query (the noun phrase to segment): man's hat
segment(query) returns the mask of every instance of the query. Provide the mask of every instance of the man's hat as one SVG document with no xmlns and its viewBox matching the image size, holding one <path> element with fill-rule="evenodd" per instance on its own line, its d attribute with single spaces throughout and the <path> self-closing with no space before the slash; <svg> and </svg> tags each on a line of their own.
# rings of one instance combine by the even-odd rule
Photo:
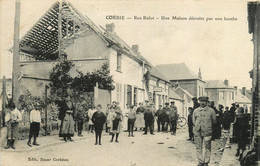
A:
<svg viewBox="0 0 260 166">
<path fill-rule="evenodd" d="M 150 101 L 146 100 L 145 100 L 146 103 Z"/>
<path fill-rule="evenodd" d="M 208 101 L 210 99 L 206 96 L 201 96 L 200 98 L 199 96 L 199 101 Z"/>
<path fill-rule="evenodd" d="M 165 105 L 169 105 L 168 101 L 167 103 L 166 101 Z"/>
<path fill-rule="evenodd" d="M 171 101 L 170 103 L 173 104 L 171 103 L 175 103 L 175 101 Z"/>
<path fill-rule="evenodd" d="M 231 105 L 235 106 L 237 104 L 233 103 Z"/>
<path fill-rule="evenodd" d="M 197 100 L 197 97 L 193 97 L 192 100 Z"/>
</svg>

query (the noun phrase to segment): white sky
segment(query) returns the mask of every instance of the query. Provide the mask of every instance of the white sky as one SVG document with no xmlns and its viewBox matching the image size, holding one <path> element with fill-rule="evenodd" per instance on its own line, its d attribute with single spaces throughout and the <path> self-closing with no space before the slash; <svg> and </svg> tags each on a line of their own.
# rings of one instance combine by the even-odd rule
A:
<svg viewBox="0 0 260 166">
<path fill-rule="evenodd" d="M 150 1 L 142 0 L 108 0 L 104 1 L 90 0 L 70 0 L 71 3 L 82 13 L 88 16 L 96 25 L 100 25 L 104 27 L 106 23 L 115 22 L 115 30 L 118 35 L 131 46 L 133 44 L 138 44 L 142 55 L 148 59 L 153 65 L 185 62 L 196 74 L 200 66 L 202 73 L 203 80 L 221 80 L 228 79 L 231 85 L 241 87 L 245 86 L 251 89 L 251 80 L 248 72 L 252 69 L 253 45 L 251 41 L 252 37 L 248 32 L 247 13 L 247 3 L 243 0 L 222 0 L 216 1 L 210 0 L 206 1 L 200 0 L 194 0 L 162 1 L 158 2 L 154 0 Z M 14 23 L 15 0 L 0 0 L 0 32 L 1 38 L 0 43 L 1 65 L 0 76 L 6 75 L 7 77 L 11 77 L 12 61 L 12 54 L 6 50 L 12 47 Z M 21 12 L 20 39 L 51 6 L 56 1 L 50 0 L 21 0 Z M 106 15 L 122 15 L 126 17 L 143 16 L 152 16 L 156 17 L 167 16 L 178 16 L 187 17 L 191 16 L 198 17 L 236 17 L 239 21 L 213 21 L 209 22 L 203 21 L 179 21 L 175 20 L 165 21 L 157 20 L 153 21 L 117 20 L 107 20 Z"/>
</svg>

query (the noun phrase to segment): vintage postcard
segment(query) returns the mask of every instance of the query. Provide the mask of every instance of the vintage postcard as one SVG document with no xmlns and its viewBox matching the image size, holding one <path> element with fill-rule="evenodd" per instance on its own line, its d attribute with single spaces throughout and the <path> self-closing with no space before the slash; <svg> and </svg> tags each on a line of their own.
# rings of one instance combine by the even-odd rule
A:
<svg viewBox="0 0 260 166">
<path fill-rule="evenodd" d="M 254 154 L 254 114 L 256 98 L 252 97 L 258 84 L 255 80 L 256 70 L 255 66 L 257 37 L 256 30 L 259 12 L 258 3 L 239 0 L 178 0 L 174 1 L 166 0 L 161 1 L 151 0 L 43 0 L 0 0 L 0 23 L 1 101 L 1 143 L 0 166 L 28 166 L 33 165 L 54 166 L 165 166 L 248 165 L 249 161 L 257 165 L 256 160 L 248 160 L 248 154 Z"/>
</svg>

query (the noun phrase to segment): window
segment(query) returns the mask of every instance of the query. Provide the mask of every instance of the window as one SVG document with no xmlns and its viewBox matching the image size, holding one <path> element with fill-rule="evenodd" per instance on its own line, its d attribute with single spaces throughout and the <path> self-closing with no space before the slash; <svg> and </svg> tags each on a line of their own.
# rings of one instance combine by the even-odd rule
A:
<svg viewBox="0 0 260 166">
<path fill-rule="evenodd" d="M 127 103 L 128 105 L 132 105 L 132 86 L 131 85 L 127 85 Z"/>
<path fill-rule="evenodd" d="M 156 86 L 159 87 L 159 80 L 156 81 Z"/>
<path fill-rule="evenodd" d="M 117 71 L 120 71 L 121 73 L 121 65 L 122 57 L 121 53 L 117 52 Z"/>
<path fill-rule="evenodd" d="M 116 83 L 116 92 L 117 98 L 116 98 L 118 102 L 122 103 L 121 102 L 122 96 L 122 84 Z"/>
<path fill-rule="evenodd" d="M 162 105 L 161 95 L 158 95 L 158 104 L 161 105 Z"/>
<path fill-rule="evenodd" d="M 230 93 L 232 94 L 232 100 L 235 100 L 234 92 Z"/>
<path fill-rule="evenodd" d="M 219 99 L 224 99 L 224 92 L 222 91 L 220 92 L 219 93 Z"/>
<path fill-rule="evenodd" d="M 133 104 L 137 103 L 137 88 L 135 86 L 134 91 L 134 99 L 132 100 L 134 100 Z"/>
<path fill-rule="evenodd" d="M 156 95 L 154 91 L 153 96 L 153 103 L 156 104 Z"/>
<path fill-rule="evenodd" d="M 199 96 L 201 96 L 201 87 L 199 85 Z"/>
</svg>

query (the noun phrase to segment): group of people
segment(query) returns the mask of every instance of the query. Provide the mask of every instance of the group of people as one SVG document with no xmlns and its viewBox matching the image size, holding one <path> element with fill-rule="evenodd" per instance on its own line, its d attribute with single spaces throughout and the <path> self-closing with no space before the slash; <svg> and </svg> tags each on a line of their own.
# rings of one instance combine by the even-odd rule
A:
<svg viewBox="0 0 260 166">
<path fill-rule="evenodd" d="M 145 104 L 139 103 L 139 107 L 126 105 L 127 113 L 123 114 L 118 102 L 114 101 L 111 105 L 109 103 L 106 109 L 102 111 L 102 107 L 99 103 L 96 107 L 92 107 L 86 112 L 81 105 L 76 109 L 69 96 L 67 96 L 64 100 L 59 103 L 59 118 L 61 121 L 59 136 L 63 137 L 64 141 L 71 141 L 75 131 L 75 121 L 77 125 L 78 136 L 82 136 L 83 125 L 85 117 L 88 119 L 89 131 L 95 131 L 95 145 L 101 145 L 102 132 L 104 128 L 111 136 L 111 141 L 119 142 L 119 135 L 122 130 L 123 121 L 126 116 L 127 120 L 127 129 L 129 137 L 134 137 L 134 131 L 140 130 L 144 131 L 144 136 L 150 129 L 150 134 L 154 136 L 154 123 L 157 119 L 158 132 L 168 132 L 168 125 L 173 135 L 176 135 L 178 111 L 173 101 L 170 105 L 167 101 L 164 108 L 160 105 L 158 110 L 156 112 L 154 105 L 146 101 Z M 236 156 L 241 155 L 240 150 L 245 151 L 246 139 L 245 135 L 249 123 L 247 119 L 244 115 L 244 109 L 233 103 L 231 108 L 226 107 L 223 113 L 224 105 L 219 105 L 218 109 L 214 106 L 214 102 L 210 102 L 206 96 L 199 97 L 199 103 L 197 98 L 192 98 L 194 106 L 189 108 L 188 123 L 189 140 L 195 141 L 197 152 L 197 156 L 200 166 L 209 164 L 211 153 L 211 140 L 218 139 L 221 137 L 221 129 L 228 130 L 230 129 L 230 124 L 234 122 L 234 128 L 237 132 L 235 134 L 238 144 L 238 148 Z M 14 102 L 9 102 L 5 117 L 5 121 L 7 125 L 7 142 L 6 149 L 11 148 L 15 149 L 14 143 L 18 136 L 18 125 L 22 118 L 22 114 L 15 106 Z M 39 104 L 36 103 L 35 105 L 31 105 L 30 118 L 30 124 L 29 139 L 27 143 L 28 146 L 39 146 L 36 140 L 39 134 L 41 119 L 41 114 L 39 110 Z M 205 145 L 204 156 L 203 153 L 203 141 Z M 31 140 L 33 137 L 33 142 L 31 145 Z"/>
<path fill-rule="evenodd" d="M 235 134 L 237 139 L 238 147 L 236 155 L 237 156 L 241 155 L 245 149 L 246 143 L 246 138 L 245 134 L 248 128 L 248 121 L 244 114 L 244 108 L 239 106 L 238 104 L 233 103 L 231 109 L 227 108 L 226 106 L 224 114 L 223 112 L 223 105 L 219 105 L 218 110 L 214 105 L 213 101 L 210 102 L 208 96 L 201 96 L 198 101 L 196 97 L 192 99 L 194 104 L 192 109 L 192 107 L 189 108 L 188 122 L 189 140 L 195 141 L 197 153 L 198 162 L 198 166 L 207 166 L 210 161 L 211 151 L 211 141 L 215 139 L 219 139 L 221 136 L 221 129 L 229 130 L 231 123 L 234 123 Z M 204 155 L 203 152 L 203 141 L 205 145 Z M 242 150 L 242 153 L 239 151 Z"/>
</svg>

